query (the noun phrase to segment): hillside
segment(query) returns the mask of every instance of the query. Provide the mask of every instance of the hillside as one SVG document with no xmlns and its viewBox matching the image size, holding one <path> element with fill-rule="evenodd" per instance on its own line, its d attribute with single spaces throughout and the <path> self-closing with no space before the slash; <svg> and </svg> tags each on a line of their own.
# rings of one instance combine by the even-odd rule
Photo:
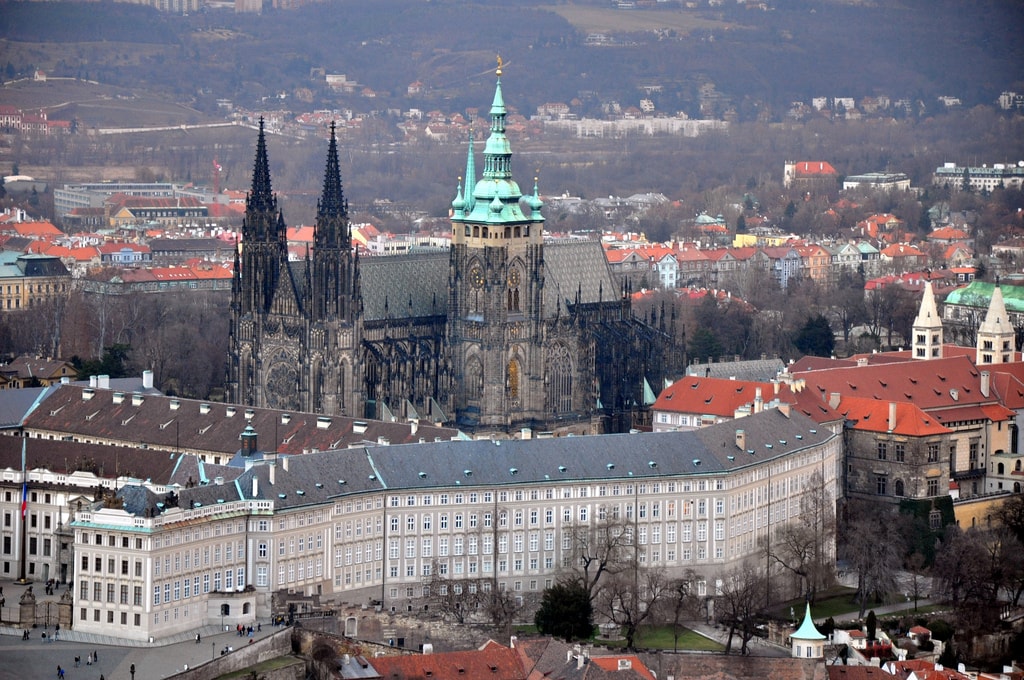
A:
<svg viewBox="0 0 1024 680">
<path fill-rule="evenodd" d="M 484 3 L 338 0 L 291 11 L 268 12 L 261 16 L 215 11 L 180 18 L 135 5 L 103 3 L 0 3 L 1 72 L 8 80 L 42 67 L 51 75 L 85 78 L 152 94 L 212 114 L 220 97 L 251 108 L 267 97 L 300 97 L 302 108 L 438 108 L 449 111 L 479 105 L 476 85 L 493 69 L 496 53 L 504 57 L 518 106 L 528 114 L 541 102 L 577 100 L 593 112 L 609 99 L 636 106 L 641 85 L 662 85 L 662 92 L 652 95 L 660 111 L 699 114 L 699 87 L 711 82 L 744 117 L 754 118 L 764 106 L 778 120 L 790 102 L 820 96 L 890 95 L 932 102 L 939 95 L 959 96 L 966 105 L 991 104 L 1002 90 L 1024 87 L 1024 45 L 1017 38 L 1024 21 L 1024 4 L 1010 0 L 981 0 L 966 7 L 956 0 L 905 0 L 865 5 L 819 2 L 781 2 L 769 12 L 728 3 L 716 9 L 613 10 L 597 4 Z M 332 94 L 323 84 L 321 73 L 342 73 L 377 94 L 369 105 L 359 93 Z M 605 33 L 614 46 L 586 46 L 588 34 Z M 422 95 L 408 97 L 406 87 L 417 79 L 425 85 Z"/>
</svg>

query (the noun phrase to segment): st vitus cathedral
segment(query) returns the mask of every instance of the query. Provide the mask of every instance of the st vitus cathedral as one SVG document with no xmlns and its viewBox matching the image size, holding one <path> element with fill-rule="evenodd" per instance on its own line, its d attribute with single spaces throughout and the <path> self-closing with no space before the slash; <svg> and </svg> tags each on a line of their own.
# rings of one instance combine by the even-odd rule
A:
<svg viewBox="0 0 1024 680">
<path fill-rule="evenodd" d="M 481 176 L 478 180 L 471 138 L 465 176 L 451 205 L 451 252 L 360 258 L 350 239 L 348 205 L 343 193 L 336 138 L 332 128 L 311 253 L 299 262 L 288 260 L 285 223 L 272 190 L 262 121 L 233 283 L 228 378 L 229 400 L 251 406 L 373 418 L 423 418 L 477 432 L 510 432 L 526 427 L 545 431 L 568 427 L 588 432 L 624 431 L 641 423 L 657 388 L 683 368 L 683 353 L 672 346 L 674 314 L 644 322 L 632 316 L 629 289 L 616 284 L 598 241 L 544 241 L 542 207 L 536 184 L 526 197 L 513 179 L 499 67 Z"/>
</svg>

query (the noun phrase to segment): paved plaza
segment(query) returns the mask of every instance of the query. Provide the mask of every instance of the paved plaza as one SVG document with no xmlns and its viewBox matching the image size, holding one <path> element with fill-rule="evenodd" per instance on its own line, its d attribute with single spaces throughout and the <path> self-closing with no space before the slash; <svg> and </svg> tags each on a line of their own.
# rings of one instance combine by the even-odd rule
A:
<svg viewBox="0 0 1024 680">
<path fill-rule="evenodd" d="M 230 631 L 220 633 L 217 626 L 208 626 L 153 643 L 130 641 L 107 636 L 81 633 L 62 627 L 57 640 L 52 641 L 55 621 L 30 630 L 30 640 L 22 640 L 24 630 L 13 625 L 18 613 L 18 602 L 27 587 L 10 580 L 0 580 L 5 601 L 0 624 L 0 680 L 56 680 L 58 664 L 65 670 L 65 680 L 99 680 L 101 673 L 105 680 L 131 680 L 130 668 L 133 663 L 136 669 L 135 680 L 160 680 L 183 670 L 186 664 L 192 668 L 219 655 L 226 646 L 237 648 L 248 644 L 248 638 L 239 637 L 232 626 Z M 37 582 L 32 584 L 38 603 L 49 601 L 57 602 L 67 586 L 58 587 L 52 596 L 45 595 L 44 583 Z M 263 620 L 263 631 L 254 633 L 254 640 L 266 637 L 276 630 Z M 99 660 L 91 665 L 85 664 L 89 653 L 96 654 Z M 77 669 L 74 664 L 75 655 L 82 659 Z M 201 642 L 195 643 L 195 633 L 200 632 Z"/>
</svg>

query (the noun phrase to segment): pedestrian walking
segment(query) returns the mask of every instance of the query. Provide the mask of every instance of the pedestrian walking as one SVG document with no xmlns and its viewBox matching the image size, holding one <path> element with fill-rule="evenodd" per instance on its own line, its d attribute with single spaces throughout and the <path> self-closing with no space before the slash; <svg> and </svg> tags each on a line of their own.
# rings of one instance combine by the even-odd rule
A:
<svg viewBox="0 0 1024 680">
<path fill-rule="evenodd" d="M 98 652 L 94 651 L 93 654 L 93 660 L 98 663 Z"/>
<path fill-rule="evenodd" d="M 65 673 L 63 668 L 59 665 L 57 667 L 57 676 L 59 680 L 63 680 L 64 676 L 65 678 Z"/>
<path fill-rule="evenodd" d="M 76 655 L 74 658 L 74 665 L 76 668 L 80 667 L 80 655 Z"/>
<path fill-rule="evenodd" d="M 198 634 L 197 632 L 195 640 L 196 644 L 199 644 L 201 640 L 201 636 L 199 632 Z"/>
<path fill-rule="evenodd" d="M 261 632 L 261 623 L 258 623 L 257 626 L 257 632 Z"/>
</svg>

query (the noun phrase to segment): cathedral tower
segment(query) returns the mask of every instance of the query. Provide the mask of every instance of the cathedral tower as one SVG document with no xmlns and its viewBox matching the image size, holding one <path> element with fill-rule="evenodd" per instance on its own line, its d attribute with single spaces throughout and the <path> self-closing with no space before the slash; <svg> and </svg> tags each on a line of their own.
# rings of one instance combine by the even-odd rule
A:
<svg viewBox="0 0 1024 680">
<path fill-rule="evenodd" d="M 506 110 L 501 87 L 501 62 L 490 112 L 490 131 L 484 147 L 484 166 L 481 178 L 477 181 L 471 135 L 464 189 L 461 185 L 452 204 L 452 243 L 449 290 L 449 328 L 460 390 L 456 397 L 456 409 L 483 427 L 506 427 L 512 422 L 543 418 L 544 410 L 543 397 L 535 387 L 543 380 L 543 355 L 538 343 L 542 335 L 544 272 L 542 204 L 537 194 L 525 198 L 512 176 L 510 144 L 506 135 Z"/>
</svg>

